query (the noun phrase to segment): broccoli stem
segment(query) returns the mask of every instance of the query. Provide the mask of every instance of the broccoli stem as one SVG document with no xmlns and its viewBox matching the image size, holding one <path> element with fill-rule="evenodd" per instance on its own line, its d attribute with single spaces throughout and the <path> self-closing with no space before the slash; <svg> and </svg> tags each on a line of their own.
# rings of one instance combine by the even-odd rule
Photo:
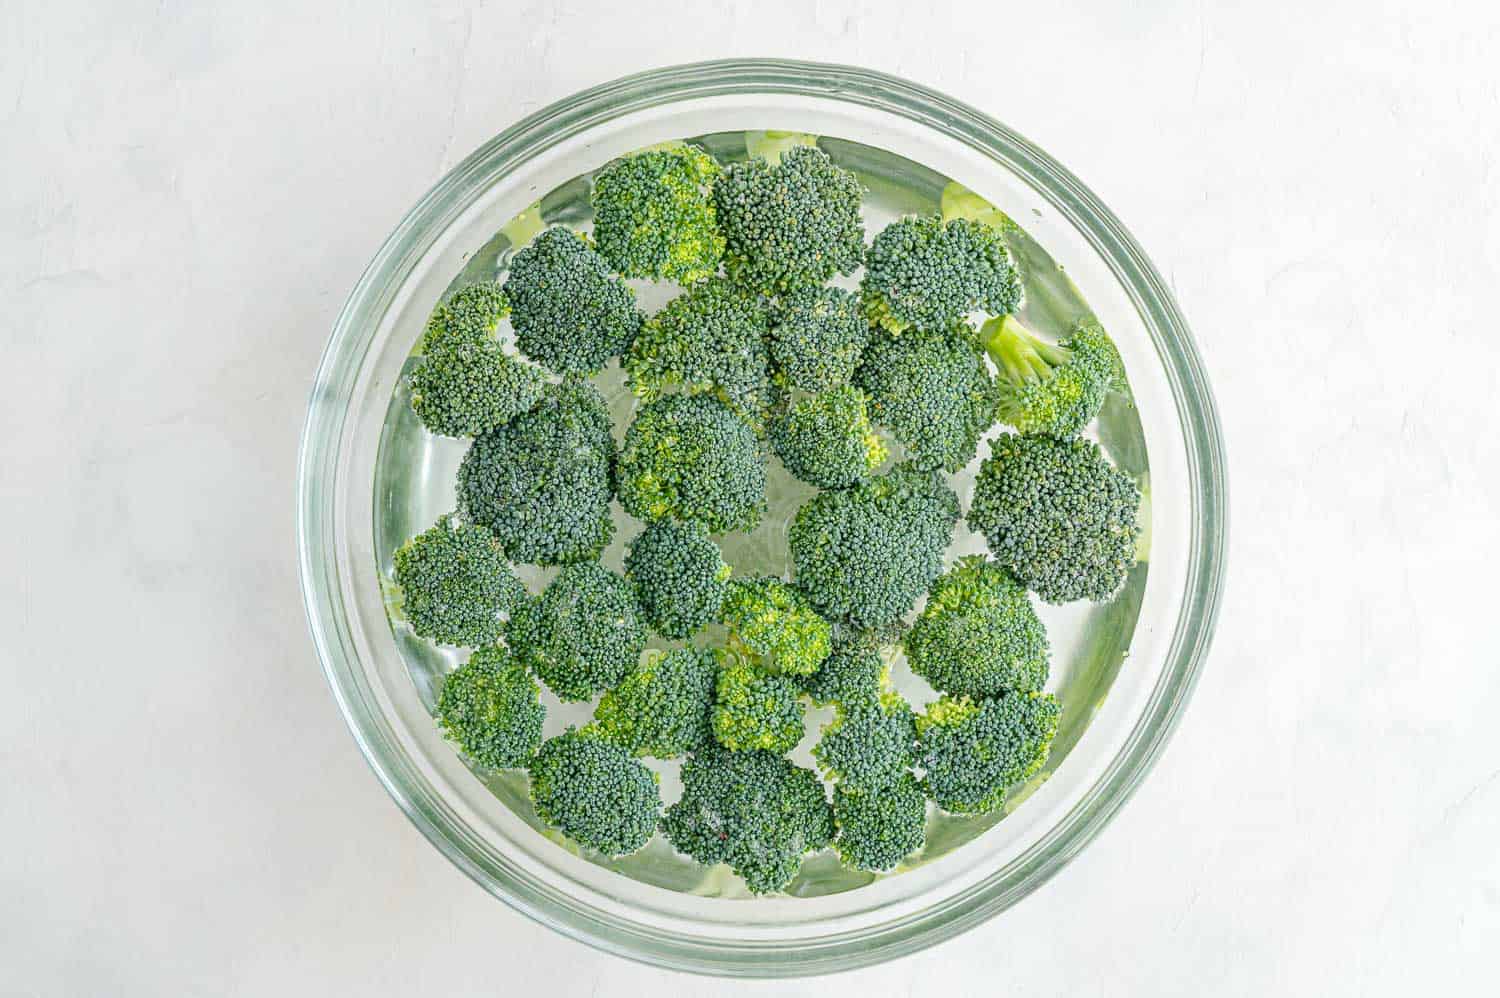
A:
<svg viewBox="0 0 1500 998">
<path fill-rule="evenodd" d="M 765 159 L 769 165 L 776 166 L 784 153 L 798 146 L 816 146 L 817 136 L 799 132 L 770 130 L 745 132 L 745 138 L 747 153 L 752 158 L 759 157 Z"/>
<path fill-rule="evenodd" d="M 1031 332 L 1012 313 L 1005 316 L 988 320 L 981 329 L 980 338 L 982 346 L 1004 374 L 1014 383 L 1044 380 L 1051 376 L 1054 368 L 1067 362 L 1072 355 L 1069 350 L 1041 339 Z"/>
</svg>

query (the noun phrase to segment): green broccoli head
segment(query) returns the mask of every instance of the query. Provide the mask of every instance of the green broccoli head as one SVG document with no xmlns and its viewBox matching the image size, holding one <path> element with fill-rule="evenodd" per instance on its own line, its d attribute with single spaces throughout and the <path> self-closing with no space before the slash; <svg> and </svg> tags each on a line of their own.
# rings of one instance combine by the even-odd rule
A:
<svg viewBox="0 0 1500 998">
<path fill-rule="evenodd" d="M 854 174 L 834 165 L 825 153 L 812 146 L 797 146 L 784 152 L 774 167 L 761 158 L 730 166 L 713 186 L 720 228 L 726 239 L 725 266 L 730 278 L 750 291 L 777 295 L 805 286 L 820 285 L 836 273 L 851 274 L 863 257 L 864 230 L 860 210 L 863 189 Z"/>
<path fill-rule="evenodd" d="M 966 557 L 933 583 L 924 609 L 904 639 L 910 668 L 941 693 L 977 698 L 994 697 L 1006 691 L 1035 691 L 1041 688 L 1047 680 L 1049 647 L 1046 633 L 1025 589 L 1003 567 L 980 556 Z"/>
<path fill-rule="evenodd" d="M 721 620 L 736 637 L 759 658 L 768 670 L 785 675 L 806 675 L 815 671 L 830 652 L 830 626 L 794 586 L 772 576 L 731 580 L 721 611 Z"/>
<path fill-rule="evenodd" d="M 1094 442 L 1077 438 L 1061 439 L 1005 434 L 992 442 L 992 452 L 980 468 L 967 521 L 970 527 L 984 535 L 995 558 L 1021 582 L 1047 602 L 1056 604 L 1081 599 L 1105 601 L 1118 591 L 1134 561 L 1141 493 L 1130 477 L 1111 465 Z"/>
<path fill-rule="evenodd" d="M 596 562 L 566 565 L 541 595 L 520 605 L 513 614 L 506 629 L 506 637 L 518 660 L 537 674 L 560 699 L 567 701 L 586 700 L 618 683 L 638 662 L 647 640 L 646 624 L 630 583 Z"/>
<path fill-rule="evenodd" d="M 617 466 L 619 500 L 627 512 L 648 522 L 672 518 L 702 523 L 712 533 L 754 529 L 766 510 L 766 476 L 764 448 L 752 429 L 719 401 L 705 396 L 669 395 L 642 406 L 625 434 Z"/>
<path fill-rule="evenodd" d="M 559 225 L 546 229 L 512 258 L 504 290 L 512 305 L 512 321 L 518 347 L 527 356 L 559 374 L 592 375 L 631 344 L 644 320 L 635 303 L 634 292 L 610 271 L 604 259 L 590 247 L 586 237 Z"/>
<path fill-rule="evenodd" d="M 474 345 L 493 339 L 499 324 L 510 312 L 510 304 L 499 284 L 492 281 L 481 281 L 461 286 L 429 315 L 419 347 L 420 352 L 424 354 L 436 351 Z"/>
<path fill-rule="evenodd" d="M 758 664 L 753 654 L 740 647 L 716 649 L 719 665 L 712 725 L 714 735 L 720 744 L 732 750 L 764 750 L 779 753 L 789 751 L 801 740 L 804 730 L 800 689 L 790 677 L 769 673 Z"/>
<path fill-rule="evenodd" d="M 821 488 L 844 488 L 866 479 L 888 456 L 887 447 L 871 425 L 865 393 L 849 385 L 839 385 L 799 399 L 773 415 L 769 429 L 770 444 L 789 472 L 803 481 Z"/>
<path fill-rule="evenodd" d="M 805 854 L 826 847 L 833 837 L 833 816 L 823 786 L 815 774 L 774 753 L 759 751 L 732 751 L 710 742 L 687 759 L 682 768 L 682 798 L 667 809 L 662 821 L 663 832 L 676 849 L 705 864 L 725 863 L 742 878 L 753 893 L 764 894 L 781 890 L 795 877 Z"/>
<path fill-rule="evenodd" d="M 697 284 L 674 299 L 646 322 L 623 363 L 634 393 L 649 401 L 677 388 L 691 395 L 709 394 L 756 427 L 762 424 L 773 397 L 765 339 L 768 323 L 767 312 L 757 300 L 717 277 Z"/>
<path fill-rule="evenodd" d="M 723 170 L 708 153 L 683 143 L 629 155 L 608 165 L 596 176 L 590 198 L 594 211 L 594 235 L 600 253 L 622 276 L 692 284 L 717 272 L 725 241 L 719 232 L 710 188 Z"/>
<path fill-rule="evenodd" d="M 919 782 L 910 773 L 904 773 L 878 793 L 858 793 L 844 787 L 836 788 L 832 802 L 837 831 L 833 844 L 842 862 L 847 866 L 871 872 L 889 872 L 908 856 L 922 848 L 925 843 L 926 798 Z"/>
<path fill-rule="evenodd" d="M 876 701 L 887 685 L 889 668 L 880 654 L 877 643 L 864 641 L 841 641 L 834 644 L 831 652 L 814 673 L 800 679 L 802 690 L 816 705 L 825 706 L 835 704 Z"/>
<path fill-rule="evenodd" d="M 604 694 L 594 714 L 596 726 L 605 736 L 636 754 L 668 759 L 696 750 L 712 738 L 712 716 L 718 668 L 713 652 L 688 646 L 670 651 L 653 651 L 618 686 Z"/>
<path fill-rule="evenodd" d="M 958 517 L 958 498 L 936 473 L 902 465 L 850 489 L 819 493 L 798 509 L 787 534 L 798 586 L 824 616 L 864 628 L 889 626 L 899 620 L 941 570 L 942 557 Z"/>
<path fill-rule="evenodd" d="M 502 616 L 510 613 L 525 596 L 525 589 L 513 572 L 494 536 L 486 528 L 445 515 L 432 528 L 410 539 L 394 553 L 394 579 L 401 592 L 401 610 L 416 635 L 444 644 L 477 647 L 496 642 L 503 630 Z"/>
<path fill-rule="evenodd" d="M 1024 299 L 1021 278 L 998 231 L 988 225 L 964 217 L 945 222 L 937 215 L 905 218 L 889 224 L 874 240 L 867 253 L 861 288 L 863 307 L 871 322 L 897 334 L 911 328 L 942 329 L 977 309 L 996 316 L 1016 311 Z"/>
<path fill-rule="evenodd" d="M 1114 344 L 1095 321 L 1083 320 L 1069 339 L 1055 345 L 1035 336 L 1013 315 L 986 321 L 980 336 L 1001 374 L 997 380 L 1000 419 L 1025 434 L 1067 437 L 1076 435 L 1097 416 L 1108 394 L 1123 385 L 1123 368 Z"/>
<path fill-rule="evenodd" d="M 919 744 L 918 761 L 925 771 L 924 790 L 942 809 L 956 814 L 988 813 L 1004 805 L 1007 788 L 1036 774 L 1045 762 L 1058 727 L 1062 707 L 1051 694 L 1018 692 L 978 701 L 940 697 L 917 721 Z"/>
<path fill-rule="evenodd" d="M 657 777 L 626 749 L 607 740 L 597 732 L 586 728 L 546 740 L 529 767 L 531 800 L 540 819 L 579 844 L 611 857 L 627 855 L 641 849 L 657 829 L 662 807 Z"/>
<path fill-rule="evenodd" d="M 615 451 L 607 406 L 597 390 L 588 382 L 570 379 L 548 387 L 541 401 L 529 412 L 476 438 L 460 465 L 458 476 L 459 511 L 493 531 L 512 560 L 525 563 L 558 564 L 596 559 L 613 537 L 614 525 L 608 506 L 613 492 L 612 465 Z"/>
<path fill-rule="evenodd" d="M 541 745 L 545 709 L 540 701 L 538 684 L 502 645 L 489 645 L 475 651 L 466 663 L 445 677 L 436 706 L 437 721 L 447 737 L 458 745 L 463 754 L 481 765 L 493 768 L 525 767 Z"/>
<path fill-rule="evenodd" d="M 775 380 L 784 387 L 816 392 L 848 383 L 870 338 L 870 327 L 860 310 L 858 296 L 842 288 L 812 286 L 798 289 L 782 296 L 771 312 L 768 347 Z"/>
<path fill-rule="evenodd" d="M 962 322 L 940 331 L 915 330 L 901 336 L 880 335 L 870 344 L 853 382 L 869 396 L 871 419 L 888 427 L 906 449 L 913 463 L 954 472 L 974 458 L 980 437 L 996 420 L 996 390 L 982 356 L 973 344 L 970 328 Z"/>
<path fill-rule="evenodd" d="M 649 525 L 631 544 L 625 558 L 626 576 L 633 584 L 647 621 L 662 636 L 674 640 L 688 637 L 701 627 L 717 618 L 727 592 L 731 570 L 705 527 L 701 523 L 664 520 Z"/>
<path fill-rule="evenodd" d="M 813 749 L 813 755 L 823 772 L 842 787 L 853 793 L 878 793 L 896 782 L 915 763 L 916 743 L 916 716 L 907 702 L 894 692 L 884 692 L 872 698 L 850 699 L 838 705 L 834 719 L 823 727 L 820 740 Z"/>
</svg>

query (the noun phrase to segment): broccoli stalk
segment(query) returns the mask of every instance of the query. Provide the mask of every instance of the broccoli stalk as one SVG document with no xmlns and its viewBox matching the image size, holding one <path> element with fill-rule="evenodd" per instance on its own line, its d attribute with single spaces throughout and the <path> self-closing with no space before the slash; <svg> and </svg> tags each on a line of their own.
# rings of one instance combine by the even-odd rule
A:
<svg viewBox="0 0 1500 998">
<path fill-rule="evenodd" d="M 1096 417 L 1109 391 L 1125 390 L 1122 367 L 1115 346 L 1096 321 L 1080 321 L 1069 338 L 1056 345 L 1035 335 L 1013 313 L 987 320 L 980 332 L 981 345 L 1000 371 L 997 388 L 999 418 L 1024 433 L 1063 437 L 1074 436 Z"/>
</svg>

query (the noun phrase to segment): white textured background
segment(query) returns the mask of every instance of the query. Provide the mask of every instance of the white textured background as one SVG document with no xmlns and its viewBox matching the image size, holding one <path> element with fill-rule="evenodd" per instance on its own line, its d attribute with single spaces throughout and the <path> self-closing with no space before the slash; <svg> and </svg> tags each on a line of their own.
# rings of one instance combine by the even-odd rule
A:
<svg viewBox="0 0 1500 998">
<path fill-rule="evenodd" d="M 1500 20 L 1492 4 L 1324 2 L 922 3 L 611 0 L 494 3 L 252 2 L 8 3 L 0 9 L 0 628 L 0 994 L 735 995 L 1185 995 L 1495 993 L 1500 984 L 1500 660 L 1496 607 L 1500 226 Z M 893 965 L 820 981 L 732 985 L 664 974 L 587 951 L 516 916 L 449 867 L 389 802 L 346 733 L 307 640 L 294 572 L 292 499 L 296 440 L 315 363 L 341 300 L 396 219 L 451 165 L 510 121 L 578 89 L 640 68 L 726 55 L 784 55 L 865 64 L 935 86 L 1000 117 L 1072 167 L 1126 221 L 1170 279 L 1196 332 L 1223 409 L 1233 491 L 1228 599 L 1214 653 L 1181 730 L 1143 789 L 1100 839 L 1038 895 L 966 937 Z"/>
</svg>

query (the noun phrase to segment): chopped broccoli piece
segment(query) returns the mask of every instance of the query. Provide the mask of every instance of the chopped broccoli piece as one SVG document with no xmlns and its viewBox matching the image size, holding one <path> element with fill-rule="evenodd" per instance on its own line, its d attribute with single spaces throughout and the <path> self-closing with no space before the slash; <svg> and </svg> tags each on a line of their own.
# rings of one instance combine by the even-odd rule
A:
<svg viewBox="0 0 1500 998">
<path fill-rule="evenodd" d="M 421 353 L 487 342 L 494 338 L 498 325 L 510 312 L 510 302 L 497 282 L 481 281 L 461 286 L 429 315 L 419 347 Z"/>
<path fill-rule="evenodd" d="M 481 765 L 496 768 L 524 767 L 535 754 L 541 743 L 545 709 L 539 699 L 539 687 L 523 667 L 514 660 L 502 645 L 489 645 L 475 651 L 468 661 L 444 679 L 436 706 L 437 719 L 446 736 L 458 745 L 463 754 Z"/>
<path fill-rule="evenodd" d="M 834 704 L 876 701 L 888 682 L 889 669 L 874 643 L 845 641 L 835 643 L 831 652 L 815 672 L 801 680 L 802 689 L 815 704 L 822 706 Z"/>
<path fill-rule="evenodd" d="M 775 380 L 785 387 L 815 392 L 847 383 L 852 376 L 870 339 L 870 328 L 860 310 L 858 296 L 842 288 L 813 286 L 798 289 L 783 296 L 772 311 L 768 345 Z"/>
<path fill-rule="evenodd" d="M 591 194 L 594 217 L 594 234 L 601 255 L 624 277 L 667 280 L 689 285 L 717 272 L 725 241 L 717 228 L 711 186 L 722 171 L 715 159 L 694 146 L 680 144 L 637 153 L 612 162 L 596 176 Z"/>
<path fill-rule="evenodd" d="M 677 650 L 653 652 L 615 688 L 604 694 L 594 714 L 597 727 L 607 737 L 638 755 L 669 759 L 697 749 L 712 738 L 712 716 L 718 670 L 713 652 L 688 646 Z"/>
<path fill-rule="evenodd" d="M 942 329 L 976 309 L 996 316 L 1016 311 L 1024 300 L 1021 278 L 999 233 L 988 225 L 959 217 L 946 223 L 937 215 L 901 219 L 888 225 L 875 239 L 867 252 L 861 290 L 864 309 L 870 321 L 897 335 L 909 328 Z"/>
<path fill-rule="evenodd" d="M 419 636 L 450 645 L 477 647 L 497 641 L 503 629 L 502 616 L 510 613 L 525 594 L 524 586 L 516 577 L 492 534 L 483 527 L 444 515 L 432 528 L 408 540 L 393 554 L 395 582 L 401 591 L 401 608 L 413 631 Z"/>
<path fill-rule="evenodd" d="M 895 782 L 876 793 L 855 793 L 842 786 L 834 791 L 833 807 L 837 832 L 833 844 L 842 862 L 857 869 L 878 873 L 893 870 L 903 859 L 922 848 L 925 843 L 926 798 L 919 782 L 910 773 L 903 773 Z"/>
<path fill-rule="evenodd" d="M 798 146 L 785 151 L 774 167 L 761 158 L 730 166 L 713 187 L 720 228 L 726 239 L 725 266 L 730 278 L 751 291 L 768 294 L 784 293 L 801 286 L 820 285 L 836 273 L 851 274 L 863 257 L 864 230 L 860 210 L 863 189 L 854 174 L 834 165 L 826 154 L 814 147 Z"/>
<path fill-rule="evenodd" d="M 769 670 L 779 674 L 804 675 L 813 673 L 830 651 L 830 624 L 818 615 L 802 594 L 792 585 L 771 576 L 731 580 L 721 613 L 721 620 L 744 645 L 757 655 Z"/>
<path fill-rule="evenodd" d="M 795 876 L 805 854 L 826 847 L 833 837 L 833 816 L 823 786 L 815 774 L 774 753 L 757 751 L 730 751 L 710 742 L 691 756 L 682 767 L 683 795 L 667 809 L 662 821 L 663 832 L 676 849 L 705 864 L 726 863 L 758 895 L 782 890 Z"/>
<path fill-rule="evenodd" d="M 797 685 L 788 677 L 770 674 L 759 668 L 750 655 L 737 648 L 717 649 L 719 665 L 712 725 L 714 734 L 721 745 L 734 750 L 765 750 L 779 753 L 788 751 L 800 741 L 804 732 L 802 709 Z"/>
<path fill-rule="evenodd" d="M 916 716 L 907 702 L 894 692 L 885 692 L 872 699 L 852 699 L 838 705 L 834 719 L 823 727 L 820 740 L 813 749 L 813 754 L 824 774 L 852 793 L 878 793 L 895 782 L 915 763 L 916 743 Z"/>
<path fill-rule="evenodd" d="M 567 565 L 541 595 L 515 609 L 505 635 L 518 660 L 537 674 L 560 699 L 567 701 L 587 700 L 600 691 L 615 686 L 638 661 L 647 641 L 647 628 L 633 590 L 626 580 L 594 562 Z"/>
<path fill-rule="evenodd" d="M 553 226 L 543 232 L 512 258 L 504 290 L 512 305 L 512 320 L 518 347 L 527 356 L 559 374 L 593 374 L 631 345 L 644 319 L 635 304 L 634 292 L 610 271 L 604 259 L 591 248 L 586 237 L 561 226 Z"/>
<path fill-rule="evenodd" d="M 849 385 L 840 385 L 800 399 L 774 415 L 769 428 L 769 439 L 773 450 L 795 477 L 820 488 L 844 488 L 865 479 L 888 457 L 888 450 L 870 423 L 865 393 Z"/>
<path fill-rule="evenodd" d="M 474 521 L 493 530 L 511 559 L 524 563 L 557 564 L 596 559 L 613 537 L 614 524 L 608 508 L 613 489 L 611 466 L 615 452 L 608 409 L 598 391 L 588 382 L 570 379 L 548 387 L 542 401 L 531 411 L 475 439 L 458 471 L 459 510 Z"/>
<path fill-rule="evenodd" d="M 628 513 L 648 522 L 671 518 L 701 522 L 712 534 L 755 528 L 766 509 L 764 448 L 750 427 L 719 402 L 709 397 L 669 395 L 642 406 L 626 433 L 617 464 L 619 500 Z"/>
<path fill-rule="evenodd" d="M 890 428 L 915 463 L 952 472 L 964 467 L 976 454 L 979 437 L 996 421 L 996 391 L 983 358 L 973 344 L 968 326 L 960 323 L 943 330 L 912 331 L 899 337 L 880 335 L 870 344 L 853 382 L 869 396 L 871 419 Z"/>
<path fill-rule="evenodd" d="M 657 777 L 628 751 L 589 729 L 569 731 L 546 741 L 530 765 L 530 796 L 539 818 L 579 844 L 611 857 L 629 855 L 644 846 L 657 829 L 662 806 Z"/>
<path fill-rule="evenodd" d="M 900 619 L 940 571 L 942 554 L 950 541 L 958 513 L 957 497 L 938 475 L 903 464 L 870 481 L 842 491 L 819 493 L 799 509 L 788 530 L 788 543 L 796 569 L 796 581 L 815 607 L 827 617 L 848 621 L 859 627 L 883 627 Z"/>
<path fill-rule="evenodd" d="M 1034 775 L 1043 766 L 1058 728 L 1061 706 L 1050 693 L 1007 693 L 997 698 L 975 701 L 944 696 L 928 706 L 926 713 L 918 718 L 919 764 L 924 768 L 924 790 L 942 809 L 956 814 L 988 813 L 1004 805 L 1007 788 Z"/>
<path fill-rule="evenodd" d="M 1105 602 L 1117 592 L 1134 561 L 1141 493 L 1129 476 L 1112 466 L 1094 442 L 1076 438 L 1063 440 L 1005 434 L 992 442 L 992 453 L 981 466 L 967 519 L 970 527 L 984 535 L 996 559 L 1042 599 L 1053 604 L 1082 599 Z"/>
<path fill-rule="evenodd" d="M 685 638 L 718 617 L 727 589 L 731 570 L 705 527 L 700 523 L 665 520 L 651 524 L 631 544 L 624 562 L 627 577 L 633 584 L 647 621 L 662 636 L 673 640 Z"/>
<path fill-rule="evenodd" d="M 1003 567 L 980 556 L 967 556 L 932 584 L 926 605 L 904 640 L 911 669 L 941 693 L 978 698 L 992 697 L 1006 691 L 1038 691 L 1047 680 L 1049 647 L 1046 633 L 1026 591 Z"/>
<path fill-rule="evenodd" d="M 1070 339 L 1054 345 L 1034 335 L 1013 315 L 987 320 L 980 334 L 985 347 L 1001 373 L 997 381 L 1000 419 L 1024 433 L 1063 437 L 1075 436 L 1097 416 L 1108 393 L 1123 386 L 1123 369 L 1116 347 L 1096 321 L 1081 320 Z"/>
</svg>

